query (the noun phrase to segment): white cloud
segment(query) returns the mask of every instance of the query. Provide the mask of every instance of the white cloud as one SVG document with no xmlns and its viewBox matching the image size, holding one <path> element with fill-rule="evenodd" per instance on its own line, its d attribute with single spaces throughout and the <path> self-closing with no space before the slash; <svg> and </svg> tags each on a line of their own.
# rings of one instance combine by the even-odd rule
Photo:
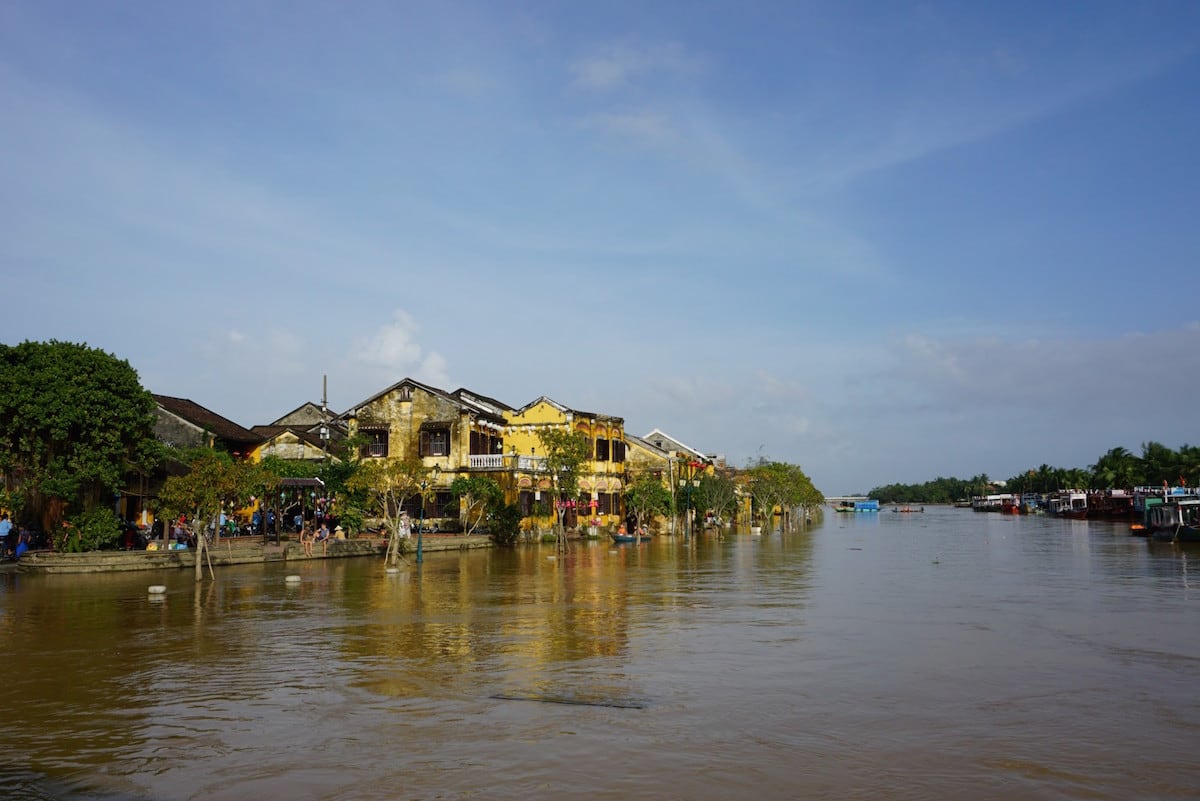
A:
<svg viewBox="0 0 1200 801">
<path fill-rule="evenodd" d="M 584 128 L 659 143 L 675 138 L 675 130 L 669 117 L 661 112 L 648 111 L 621 113 L 612 112 L 591 114 L 583 118 L 580 124 Z"/>
<path fill-rule="evenodd" d="M 609 44 L 597 49 L 592 55 L 578 60 L 568 67 L 574 77 L 571 85 L 594 91 L 610 91 L 623 87 L 639 77 L 654 73 L 693 74 L 701 68 L 702 62 L 697 56 L 688 53 L 679 43 L 669 43 L 641 46 L 623 42 Z"/>
<path fill-rule="evenodd" d="M 351 358 L 361 363 L 383 377 L 383 381 L 394 381 L 408 375 L 442 388 L 447 388 L 448 376 L 446 360 L 437 352 L 426 352 L 416 337 L 421 327 L 408 312 L 397 308 L 391 321 L 381 326 L 368 337 L 357 339 L 351 350 Z"/>
</svg>

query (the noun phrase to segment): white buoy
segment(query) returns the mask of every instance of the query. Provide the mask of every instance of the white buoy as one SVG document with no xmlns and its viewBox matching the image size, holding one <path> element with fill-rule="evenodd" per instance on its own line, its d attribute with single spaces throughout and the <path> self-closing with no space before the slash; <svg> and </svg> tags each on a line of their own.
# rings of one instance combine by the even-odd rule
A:
<svg viewBox="0 0 1200 801">
<path fill-rule="evenodd" d="M 167 589 L 165 585 L 150 585 L 148 588 L 148 593 L 152 595 L 157 595 L 164 594 Z"/>
<path fill-rule="evenodd" d="M 290 584 L 301 583 L 301 576 L 297 575 L 288 575 L 285 579 L 286 583 Z"/>
<path fill-rule="evenodd" d="M 401 570 L 397 567 L 389 567 L 385 569 L 387 574 L 398 574 Z"/>
<path fill-rule="evenodd" d="M 548 556 L 547 559 L 552 561 L 555 560 L 556 560 L 556 556 Z"/>
</svg>

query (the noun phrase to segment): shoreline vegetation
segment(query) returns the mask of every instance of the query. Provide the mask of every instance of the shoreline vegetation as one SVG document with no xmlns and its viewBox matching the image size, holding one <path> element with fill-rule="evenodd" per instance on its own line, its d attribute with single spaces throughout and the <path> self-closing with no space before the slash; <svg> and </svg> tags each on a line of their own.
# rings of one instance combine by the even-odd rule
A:
<svg viewBox="0 0 1200 801">
<path fill-rule="evenodd" d="M 1157 442 L 1152 441 L 1142 444 L 1140 457 L 1123 447 L 1112 447 L 1087 468 L 1058 468 L 1043 464 L 1005 480 L 993 480 L 985 473 L 966 479 L 939 477 L 927 482 L 912 484 L 895 483 L 873 488 L 867 495 L 883 503 L 948 504 L 991 493 L 999 488 L 1012 493 L 1048 493 L 1069 488 L 1100 490 L 1169 485 L 1200 486 L 1200 447 L 1185 444 L 1175 450 Z"/>
</svg>

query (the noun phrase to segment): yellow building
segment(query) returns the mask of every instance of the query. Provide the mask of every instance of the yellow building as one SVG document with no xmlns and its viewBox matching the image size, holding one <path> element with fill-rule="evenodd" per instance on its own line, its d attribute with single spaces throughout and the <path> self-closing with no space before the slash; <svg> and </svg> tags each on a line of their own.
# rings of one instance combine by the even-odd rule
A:
<svg viewBox="0 0 1200 801">
<path fill-rule="evenodd" d="M 412 459 L 431 471 L 437 468 L 434 486 L 424 510 L 425 518 L 458 518 L 447 489 L 455 478 L 482 474 L 494 479 L 505 492 L 506 502 L 519 504 L 524 517 L 551 516 L 554 510 L 538 430 L 565 428 L 585 434 L 590 442 L 593 459 L 584 466 L 579 484 L 583 497 L 565 500 L 567 526 L 586 525 L 598 517 L 604 525 L 621 517 L 623 507 L 625 444 L 622 418 L 573 410 L 544 397 L 518 409 L 463 388 L 449 392 L 407 378 L 359 403 L 342 416 L 350 430 L 367 439 L 360 456 L 366 459 Z M 414 499 L 410 515 L 419 511 L 420 499 Z"/>
<path fill-rule="evenodd" d="M 566 505 L 564 522 L 569 527 L 595 525 L 615 525 L 623 515 L 626 449 L 623 418 L 575 410 L 544 396 L 508 414 L 505 447 L 510 456 L 518 457 L 514 465 L 517 494 L 515 499 L 526 517 L 554 514 L 550 499 L 542 495 L 551 488 L 549 478 L 543 474 L 543 459 L 538 452 L 541 446 L 538 432 L 548 429 L 568 430 L 584 435 L 590 443 L 591 460 L 581 467 L 579 483 L 580 498 L 558 499 Z"/>
</svg>

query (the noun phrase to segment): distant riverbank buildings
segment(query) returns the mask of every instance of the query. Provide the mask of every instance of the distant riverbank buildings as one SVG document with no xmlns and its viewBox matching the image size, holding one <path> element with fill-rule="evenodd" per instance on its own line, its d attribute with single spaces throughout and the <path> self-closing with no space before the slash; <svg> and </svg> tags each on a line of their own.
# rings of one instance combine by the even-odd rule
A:
<svg viewBox="0 0 1200 801">
<path fill-rule="evenodd" d="M 221 447 L 237 457 L 258 460 L 270 455 L 283 459 L 318 462 L 331 456 L 330 446 L 358 434 L 363 443 L 358 456 L 363 459 L 409 459 L 429 470 L 433 483 L 424 506 L 426 519 L 458 519 L 458 510 L 448 489 L 456 478 L 481 475 L 493 479 L 527 520 L 553 516 L 555 502 L 562 504 L 568 528 L 590 525 L 615 526 L 625 516 L 623 493 L 636 475 L 653 474 L 674 491 L 677 481 L 693 480 L 700 472 L 710 470 L 715 460 L 655 429 L 643 438 L 628 434 L 620 416 L 573 409 L 543 395 L 520 408 L 462 388 L 450 392 L 406 378 L 338 413 L 308 402 L 272 423 L 245 428 L 187 399 L 156 395 L 159 439 L 171 445 Z M 553 499 L 539 432 L 549 429 L 570 430 L 586 437 L 591 455 L 580 471 L 578 497 Z M 155 494 L 145 485 L 128 493 L 124 515 L 132 519 L 142 511 L 142 497 Z"/>
</svg>

